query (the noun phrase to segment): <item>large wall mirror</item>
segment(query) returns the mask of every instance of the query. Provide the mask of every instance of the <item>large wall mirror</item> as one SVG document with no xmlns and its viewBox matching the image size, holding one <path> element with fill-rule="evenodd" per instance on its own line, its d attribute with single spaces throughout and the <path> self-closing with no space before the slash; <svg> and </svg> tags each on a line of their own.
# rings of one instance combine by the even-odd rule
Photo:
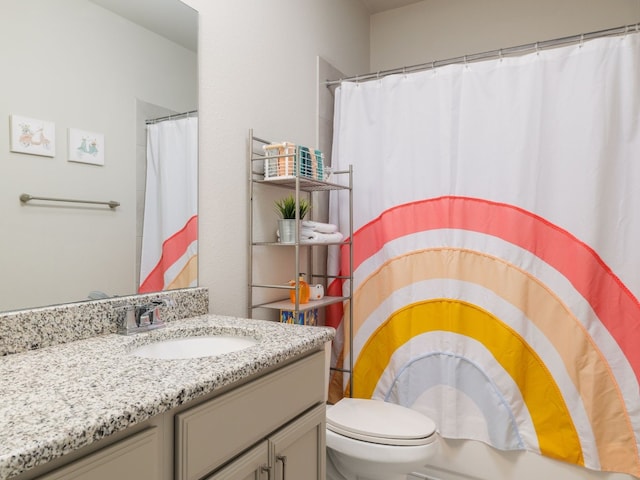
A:
<svg viewBox="0 0 640 480">
<path fill-rule="evenodd" d="M 197 110 L 197 12 L 178 0 L 5 0 L 0 7 L 0 57 L 3 65 L 0 80 L 0 167 L 0 312 L 90 299 L 92 291 L 114 296 L 134 294 L 138 291 L 145 180 L 145 120 Z M 97 134 L 101 143 L 103 164 L 78 159 L 76 148 L 77 136 Z M 38 201 L 20 202 L 21 193 L 41 197 L 120 202 L 117 208 L 101 205 Z M 24 127 L 28 122 L 33 146 L 26 149 L 12 133 Z"/>
</svg>

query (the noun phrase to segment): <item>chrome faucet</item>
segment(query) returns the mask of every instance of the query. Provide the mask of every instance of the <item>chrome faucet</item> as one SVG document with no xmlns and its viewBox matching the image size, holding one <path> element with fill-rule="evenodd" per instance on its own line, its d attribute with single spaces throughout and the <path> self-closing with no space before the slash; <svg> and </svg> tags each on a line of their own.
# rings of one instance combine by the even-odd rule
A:
<svg viewBox="0 0 640 480">
<path fill-rule="evenodd" d="M 118 333 L 126 335 L 143 332 L 162 327 L 165 325 L 160 315 L 160 306 L 172 306 L 176 303 L 170 299 L 166 298 L 151 301 L 143 304 L 127 305 L 115 308 L 118 313 L 117 328 Z"/>
<path fill-rule="evenodd" d="M 136 326 L 138 327 L 146 325 L 154 325 L 154 317 L 158 320 L 159 306 L 162 303 L 158 303 L 155 301 L 146 304 L 136 305 L 134 312 L 135 312 L 135 318 Z"/>
</svg>

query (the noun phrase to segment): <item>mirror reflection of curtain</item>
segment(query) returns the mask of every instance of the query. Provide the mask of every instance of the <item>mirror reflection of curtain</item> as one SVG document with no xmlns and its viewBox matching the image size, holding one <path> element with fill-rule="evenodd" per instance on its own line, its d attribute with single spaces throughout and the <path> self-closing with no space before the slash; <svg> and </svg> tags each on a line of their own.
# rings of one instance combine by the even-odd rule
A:
<svg viewBox="0 0 640 480">
<path fill-rule="evenodd" d="M 143 293 L 197 286 L 197 144 L 198 118 L 191 116 L 184 118 L 167 120 L 147 125 L 147 174 L 139 293 Z"/>
</svg>

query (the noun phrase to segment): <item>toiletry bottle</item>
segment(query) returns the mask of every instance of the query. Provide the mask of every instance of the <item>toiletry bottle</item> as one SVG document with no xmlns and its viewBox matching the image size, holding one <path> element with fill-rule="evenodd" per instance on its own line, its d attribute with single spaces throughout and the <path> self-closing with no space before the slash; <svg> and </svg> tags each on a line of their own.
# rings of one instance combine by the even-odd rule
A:
<svg viewBox="0 0 640 480">
<path fill-rule="evenodd" d="M 299 279 L 299 293 L 300 297 L 299 300 L 299 304 L 304 304 L 309 302 L 310 293 L 310 289 L 308 283 L 304 279 L 304 274 L 300 274 Z M 290 301 L 295 304 L 295 288 L 290 291 Z M 295 281 L 293 280 L 288 283 L 292 286 L 295 286 Z"/>
</svg>

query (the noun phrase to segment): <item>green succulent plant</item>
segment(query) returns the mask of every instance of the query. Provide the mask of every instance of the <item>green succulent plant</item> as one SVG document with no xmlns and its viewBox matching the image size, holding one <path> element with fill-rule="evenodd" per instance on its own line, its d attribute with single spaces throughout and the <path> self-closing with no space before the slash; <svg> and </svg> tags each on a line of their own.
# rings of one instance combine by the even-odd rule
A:
<svg viewBox="0 0 640 480">
<path fill-rule="evenodd" d="M 290 195 L 282 199 L 276 201 L 275 205 L 278 212 L 283 219 L 296 219 L 296 201 L 294 195 Z M 299 198 L 299 219 L 302 220 L 310 209 L 310 205 L 309 201 L 303 198 Z"/>
</svg>

